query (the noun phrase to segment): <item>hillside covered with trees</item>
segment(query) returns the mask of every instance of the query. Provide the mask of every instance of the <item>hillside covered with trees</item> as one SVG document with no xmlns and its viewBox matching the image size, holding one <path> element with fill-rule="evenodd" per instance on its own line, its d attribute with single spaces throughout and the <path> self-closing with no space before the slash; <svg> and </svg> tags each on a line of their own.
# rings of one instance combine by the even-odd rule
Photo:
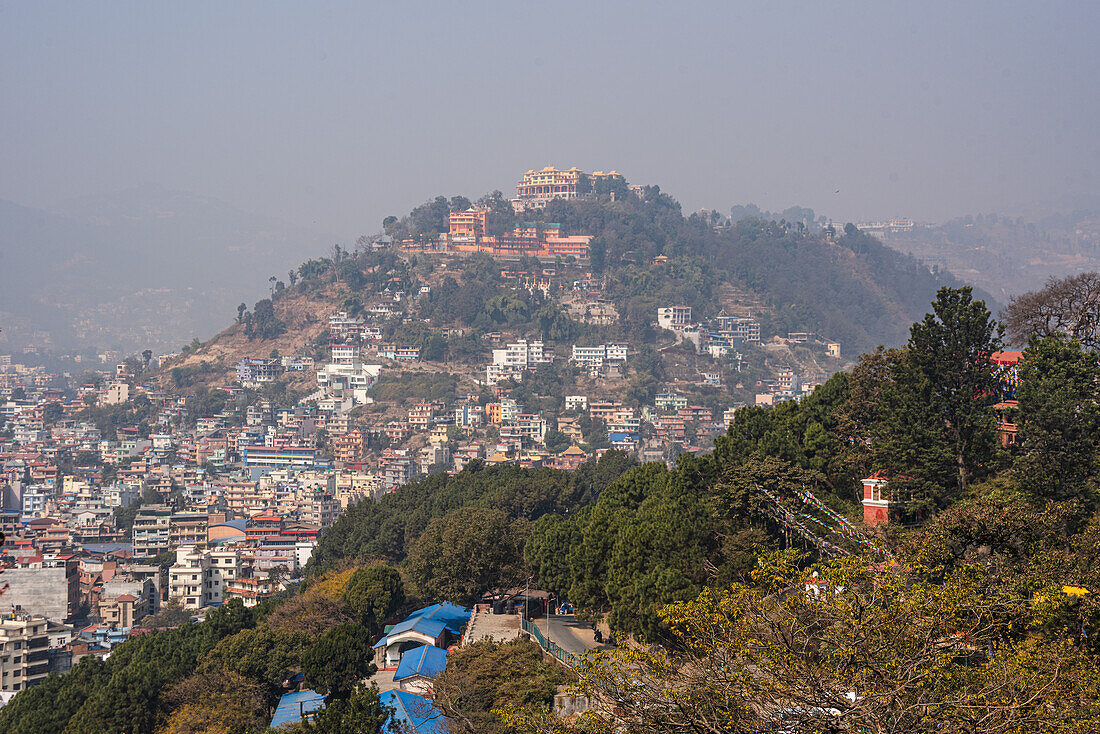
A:
<svg viewBox="0 0 1100 734">
<path fill-rule="evenodd" d="M 622 180 L 609 182 L 591 199 L 550 201 L 544 209 L 523 213 L 523 221 L 559 222 L 567 233 L 593 234 L 590 269 L 609 280 L 609 292 L 624 320 L 635 325 L 651 322 L 657 307 L 673 304 L 691 305 L 704 319 L 717 313 L 715 289 L 725 281 L 756 294 L 769 308 L 766 326 L 772 333 L 785 335 L 787 331 L 818 331 L 860 353 L 881 344 L 902 344 L 908 324 L 918 317 L 941 285 L 961 285 L 949 273 L 924 266 L 914 258 L 900 254 L 850 226 L 839 232 L 808 228 L 801 222 L 746 216 L 733 220 L 715 212 L 698 212 L 685 216 L 678 202 L 655 185 L 634 193 Z M 469 199 L 437 197 L 399 220 L 392 216 L 383 225 L 394 238 L 427 237 L 447 229 L 447 214 L 470 207 Z M 493 231 L 505 232 L 521 220 L 497 191 L 476 202 L 489 210 Z M 667 266 L 652 262 L 660 254 L 673 261 Z"/>
<path fill-rule="evenodd" d="M 674 467 L 636 463 L 614 451 L 572 473 L 473 464 L 456 476 L 429 476 L 379 500 L 354 504 L 324 535 L 300 587 L 249 611 L 233 603 L 210 613 L 205 622 L 156 631 L 120 645 L 108 660 L 85 659 L 71 673 L 19 694 L 0 711 L 0 730 L 7 732 L 249 732 L 261 730 L 286 679 L 300 671 L 308 685 L 330 694 L 327 709 L 310 731 L 380 731 L 386 718 L 375 692 L 354 683 L 371 672 L 369 645 L 384 626 L 415 605 L 447 600 L 465 603 L 526 578 L 576 605 L 581 616 L 605 620 L 623 643 L 619 651 L 600 654 L 573 669 L 582 690 L 615 706 L 597 708 L 577 725 L 593 731 L 699 729 L 742 731 L 869 731 L 1033 732 L 1090 731 L 1099 726 L 1100 590 L 1100 370 L 1095 353 L 1064 333 L 1032 332 L 1015 381 L 1008 383 L 990 358 L 1001 346 L 1001 328 L 968 288 L 943 289 L 904 347 L 867 353 L 851 373 L 839 373 L 803 402 L 743 409 L 709 455 L 681 457 Z M 534 666 L 529 650 L 488 645 L 464 651 L 452 678 L 485 686 L 475 697 L 440 698 L 444 713 L 479 722 L 470 732 L 496 730 L 506 722 L 525 731 L 564 731 L 545 709 L 558 677 Z M 876 529 L 859 523 L 859 482 L 873 473 L 889 479 L 890 524 Z M 510 664 L 532 673 L 521 695 L 519 677 L 499 673 Z M 1014 443 L 999 440 L 1005 420 L 1019 428 Z"/>
<path fill-rule="evenodd" d="M 377 241 L 363 236 L 354 250 L 335 246 L 327 256 L 309 260 L 283 277 L 271 276 L 271 297 L 237 309 L 236 324 L 207 345 L 185 351 L 180 361 L 193 366 L 220 358 L 226 367 L 265 344 L 280 348 L 312 346 L 327 313 L 340 308 L 354 316 L 364 313 L 376 298 L 431 289 L 415 299 L 415 321 L 386 324 L 385 338 L 421 346 L 425 360 L 463 361 L 483 351 L 479 336 L 502 329 L 556 342 L 624 340 L 639 346 L 656 343 L 653 325 L 658 307 L 689 304 L 700 321 L 727 309 L 751 311 L 761 322 L 764 337 L 807 331 L 840 343 L 847 354 L 904 343 L 908 324 L 918 318 L 939 287 L 961 285 L 952 275 L 894 251 L 850 225 L 842 231 L 810 229 L 801 222 L 775 221 L 749 216 L 733 220 L 713 211 L 685 215 L 676 201 L 653 185 L 636 194 L 622 182 L 590 200 L 553 200 L 542 210 L 525 212 L 523 221 L 559 222 L 567 233 L 593 235 L 590 260 L 556 262 L 559 275 L 583 278 L 590 273 L 599 291 L 614 306 L 619 318 L 611 325 L 584 323 L 566 309 L 559 298 L 536 289 L 517 288 L 501 271 L 537 271 L 538 260 L 497 261 L 486 255 L 471 255 L 442 262 L 433 254 L 403 255 L 396 244 L 405 239 L 430 239 L 447 230 L 449 214 L 472 206 L 468 197 L 435 197 L 403 217 L 387 217 L 383 225 L 390 244 L 378 249 Z M 489 231 L 508 232 L 521 220 L 498 191 L 472 203 L 489 210 Z"/>
</svg>

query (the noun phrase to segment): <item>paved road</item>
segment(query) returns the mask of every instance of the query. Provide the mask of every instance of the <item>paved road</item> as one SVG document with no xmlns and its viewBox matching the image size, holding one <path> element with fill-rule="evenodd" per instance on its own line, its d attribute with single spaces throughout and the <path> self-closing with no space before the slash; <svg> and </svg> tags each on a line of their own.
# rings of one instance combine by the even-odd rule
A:
<svg viewBox="0 0 1100 734">
<path fill-rule="evenodd" d="M 549 620 L 549 635 L 552 641 L 568 652 L 578 654 L 593 649 L 608 649 L 608 645 L 598 644 L 594 640 L 592 627 L 590 623 L 577 621 L 573 615 L 550 615 Z M 547 621 L 545 617 L 538 620 L 539 629 L 545 632 Z"/>
</svg>

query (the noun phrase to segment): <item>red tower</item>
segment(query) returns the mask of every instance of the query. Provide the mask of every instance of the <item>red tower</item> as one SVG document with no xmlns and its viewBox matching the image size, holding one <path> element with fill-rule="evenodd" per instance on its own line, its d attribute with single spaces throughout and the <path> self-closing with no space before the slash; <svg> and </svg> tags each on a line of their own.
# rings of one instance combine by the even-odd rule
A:
<svg viewBox="0 0 1100 734">
<path fill-rule="evenodd" d="M 889 520 L 889 499 L 887 493 L 888 481 L 877 473 L 862 480 L 863 493 L 864 523 L 873 526 L 888 524 Z"/>
</svg>

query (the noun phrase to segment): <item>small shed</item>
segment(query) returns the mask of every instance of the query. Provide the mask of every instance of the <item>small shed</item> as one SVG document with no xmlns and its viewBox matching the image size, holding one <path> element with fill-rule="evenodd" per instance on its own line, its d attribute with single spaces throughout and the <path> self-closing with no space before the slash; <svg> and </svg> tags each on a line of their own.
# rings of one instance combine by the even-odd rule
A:
<svg viewBox="0 0 1100 734">
<path fill-rule="evenodd" d="M 430 644 L 406 650 L 402 655 L 393 679 L 397 683 L 401 690 L 415 693 L 430 694 L 432 687 L 432 681 L 446 668 L 448 651 Z"/>
</svg>

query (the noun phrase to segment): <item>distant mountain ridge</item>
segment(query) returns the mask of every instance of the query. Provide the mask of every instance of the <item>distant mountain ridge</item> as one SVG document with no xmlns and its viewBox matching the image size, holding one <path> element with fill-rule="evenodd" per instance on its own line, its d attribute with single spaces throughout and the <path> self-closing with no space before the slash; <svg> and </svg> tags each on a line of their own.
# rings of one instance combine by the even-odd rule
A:
<svg viewBox="0 0 1100 734">
<path fill-rule="evenodd" d="M 995 295 L 1000 301 L 1005 302 L 1012 296 L 1039 288 L 1049 277 L 1061 277 L 1087 271 L 1100 270 L 1100 209 L 1083 209 L 1065 214 L 1047 216 L 1035 221 L 994 215 L 967 216 L 936 225 L 917 226 L 908 231 L 886 231 L 880 236 L 888 246 L 950 269 L 956 275 Z"/>
<path fill-rule="evenodd" d="M 9 345 L 36 343 L 59 349 L 101 348 L 169 351 L 197 336 L 204 337 L 220 329 L 242 298 L 250 303 L 266 294 L 270 274 L 285 280 L 287 270 L 334 243 L 335 238 L 272 218 L 244 212 L 217 200 L 148 185 L 113 194 L 72 200 L 50 212 L 0 200 L 0 326 Z M 50 332 L 48 343 L 42 333 Z"/>
</svg>

